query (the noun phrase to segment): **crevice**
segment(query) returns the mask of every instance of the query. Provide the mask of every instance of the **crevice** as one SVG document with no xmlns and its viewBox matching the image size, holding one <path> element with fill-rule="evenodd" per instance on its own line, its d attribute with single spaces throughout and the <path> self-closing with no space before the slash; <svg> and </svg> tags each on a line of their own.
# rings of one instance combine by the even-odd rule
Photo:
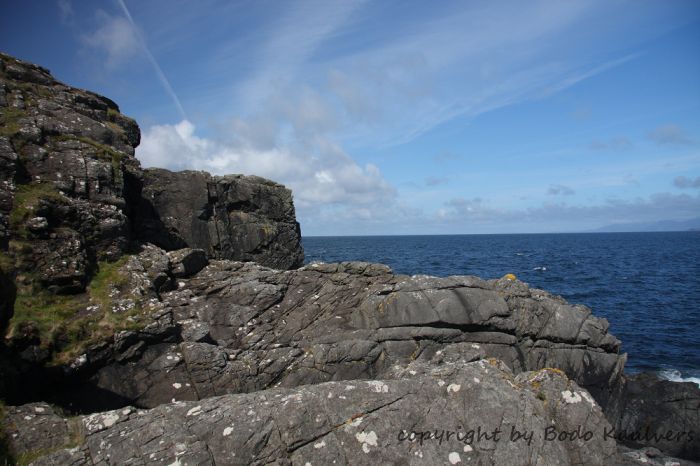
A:
<svg viewBox="0 0 700 466">
<path fill-rule="evenodd" d="M 311 438 L 311 439 L 295 444 L 288 446 L 287 453 L 292 454 L 297 450 L 328 435 L 341 427 L 346 426 L 347 421 L 342 422 L 344 423 L 337 424 L 320 434 Z M 396 403 L 412 393 L 407 393 L 389 402 L 364 412 L 356 414 L 353 418 L 366 416 L 386 407 Z"/>
</svg>

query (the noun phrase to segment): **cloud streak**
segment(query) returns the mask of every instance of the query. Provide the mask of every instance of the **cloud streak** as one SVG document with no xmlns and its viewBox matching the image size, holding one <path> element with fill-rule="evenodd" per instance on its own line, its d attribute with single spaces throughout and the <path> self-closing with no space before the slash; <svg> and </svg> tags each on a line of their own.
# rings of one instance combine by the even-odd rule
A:
<svg viewBox="0 0 700 466">
<path fill-rule="evenodd" d="M 117 0 L 119 5 L 128 21 L 131 32 L 145 53 L 166 93 L 170 96 L 182 120 L 187 120 L 187 116 L 183 107 L 178 97 L 162 69 L 148 47 L 145 40 L 141 34 L 133 19 L 131 14 L 124 1 L 125 0 Z"/>
<path fill-rule="evenodd" d="M 455 198 L 445 203 L 445 207 L 437 213 L 435 220 L 453 228 L 461 229 L 468 228 L 474 232 L 526 232 L 555 231 L 587 231 L 607 224 L 651 222 L 662 219 L 685 220 L 697 217 L 700 207 L 700 195 L 696 196 L 685 194 L 656 193 L 646 197 L 641 197 L 630 200 L 611 198 L 599 204 L 589 205 L 571 205 L 563 202 L 555 203 L 544 203 L 537 207 L 522 209 L 504 209 L 491 206 L 489 202 L 480 198 L 467 199 Z"/>
</svg>

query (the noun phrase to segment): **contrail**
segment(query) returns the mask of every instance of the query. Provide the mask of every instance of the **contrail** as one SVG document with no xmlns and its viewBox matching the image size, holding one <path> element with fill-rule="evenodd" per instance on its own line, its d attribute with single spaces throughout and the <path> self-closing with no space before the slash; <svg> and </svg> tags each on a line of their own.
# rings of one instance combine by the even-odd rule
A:
<svg viewBox="0 0 700 466">
<path fill-rule="evenodd" d="M 179 112 L 182 119 L 187 121 L 188 119 L 179 99 L 175 93 L 167 78 L 159 65 L 147 46 L 145 41 L 137 27 L 124 1 L 125 0 L 117 0 L 124 13 L 131 25 L 138 39 L 154 69 L 161 83 L 173 101 Z"/>
</svg>

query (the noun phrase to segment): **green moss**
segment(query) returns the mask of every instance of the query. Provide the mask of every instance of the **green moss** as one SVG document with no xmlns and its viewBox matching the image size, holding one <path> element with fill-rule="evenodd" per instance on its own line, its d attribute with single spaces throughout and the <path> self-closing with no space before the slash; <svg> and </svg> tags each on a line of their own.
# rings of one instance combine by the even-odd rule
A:
<svg viewBox="0 0 700 466">
<path fill-rule="evenodd" d="M 0 250 L 0 273 L 9 274 L 14 268 L 14 260 L 6 253 Z"/>
<path fill-rule="evenodd" d="M 0 107 L 0 136 L 13 136 L 18 133 L 20 129 L 19 120 L 27 115 L 24 110 L 12 107 Z"/>
<path fill-rule="evenodd" d="M 64 204 L 68 201 L 56 188 L 52 183 L 46 182 L 20 185 L 16 189 L 12 212 L 10 212 L 9 219 L 10 228 L 13 233 L 19 237 L 26 238 L 27 234 L 24 224 L 26 220 L 32 216 L 33 210 L 37 207 L 41 200 L 47 200 L 55 203 Z"/>
<path fill-rule="evenodd" d="M 125 256 L 115 262 L 102 262 L 98 264 L 98 270 L 88 286 L 85 293 L 76 295 L 55 295 L 43 290 L 22 289 L 18 291 L 13 318 L 10 322 L 8 336 L 17 337 L 31 328 L 38 333 L 42 346 L 53 350 L 52 365 L 65 364 L 84 352 L 90 345 L 110 339 L 116 332 L 141 328 L 139 317 L 143 310 L 137 305 L 126 311 L 112 312 L 115 290 L 120 291 L 119 296 L 123 297 L 129 278 L 119 270 L 130 257 Z"/>
</svg>

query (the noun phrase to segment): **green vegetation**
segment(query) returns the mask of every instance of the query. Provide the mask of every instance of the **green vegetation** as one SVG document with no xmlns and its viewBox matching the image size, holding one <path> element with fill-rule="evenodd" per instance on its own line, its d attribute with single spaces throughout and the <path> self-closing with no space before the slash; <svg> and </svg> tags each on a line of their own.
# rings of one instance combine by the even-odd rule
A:
<svg viewBox="0 0 700 466">
<path fill-rule="evenodd" d="M 12 107 L 2 107 L 0 110 L 0 136 L 13 136 L 18 133 L 20 129 L 19 120 L 27 115 L 24 110 Z"/>
<path fill-rule="evenodd" d="M 84 293 L 75 295 L 55 295 L 40 289 L 26 289 L 18 290 L 13 317 L 10 323 L 8 335 L 14 337 L 29 333 L 37 333 L 43 346 L 54 351 L 52 364 L 64 364 L 83 353 L 88 346 L 111 338 L 117 331 L 139 329 L 142 325 L 137 318 L 142 311 L 141 307 L 137 305 L 130 309 L 113 312 L 113 296 L 124 291 L 128 283 L 128 277 L 119 270 L 128 260 L 128 255 L 115 262 L 101 262 L 97 272 Z"/>
<path fill-rule="evenodd" d="M 6 436 L 2 428 L 2 423 L 4 416 L 4 406 L 2 401 L 0 401 L 0 466 L 25 466 L 31 464 L 37 459 L 53 452 L 68 448 L 73 448 L 81 445 L 84 440 L 82 432 L 80 418 L 78 417 L 71 417 L 67 419 L 68 439 L 66 443 L 56 447 L 31 450 L 17 454 L 12 452 L 7 441 Z M 53 408 L 61 416 L 60 409 Z"/>
<path fill-rule="evenodd" d="M 9 216 L 9 222 L 11 230 L 20 237 L 26 238 L 26 231 L 23 223 L 32 216 L 34 210 L 38 205 L 41 200 L 47 200 L 56 203 L 64 204 L 66 201 L 65 197 L 58 191 L 52 183 L 46 182 L 41 183 L 33 183 L 17 186 L 13 208 Z"/>
<path fill-rule="evenodd" d="M 14 268 L 14 262 L 12 258 L 6 253 L 0 250 L 0 273 L 7 273 L 11 272 Z"/>
</svg>

